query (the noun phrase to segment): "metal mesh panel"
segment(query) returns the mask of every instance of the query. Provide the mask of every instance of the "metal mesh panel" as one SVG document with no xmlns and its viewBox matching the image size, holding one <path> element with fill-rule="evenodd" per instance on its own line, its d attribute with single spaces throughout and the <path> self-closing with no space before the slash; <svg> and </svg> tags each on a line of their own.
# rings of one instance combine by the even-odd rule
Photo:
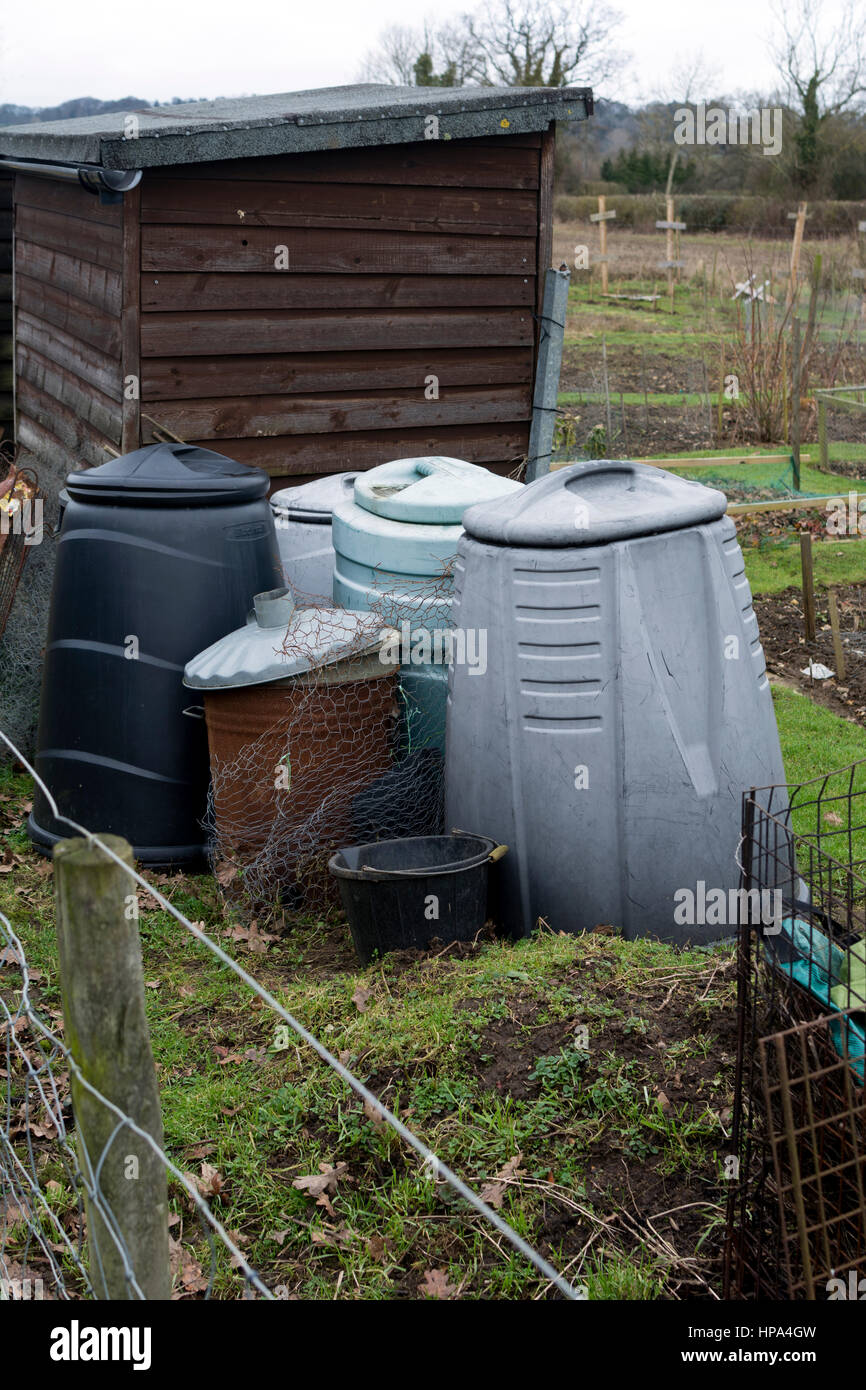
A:
<svg viewBox="0 0 866 1390">
<path fill-rule="evenodd" d="M 776 910 L 770 928 L 745 921 L 740 930 L 738 958 L 738 1052 L 733 1137 L 740 1170 L 729 1195 L 725 1282 L 728 1297 L 817 1298 L 834 1296 L 828 1282 L 850 1271 L 866 1275 L 866 1206 L 864 1202 L 864 1075 L 866 1048 L 866 760 L 796 787 L 780 786 L 754 790 L 743 799 L 742 886 L 752 892 L 772 894 Z"/>
</svg>

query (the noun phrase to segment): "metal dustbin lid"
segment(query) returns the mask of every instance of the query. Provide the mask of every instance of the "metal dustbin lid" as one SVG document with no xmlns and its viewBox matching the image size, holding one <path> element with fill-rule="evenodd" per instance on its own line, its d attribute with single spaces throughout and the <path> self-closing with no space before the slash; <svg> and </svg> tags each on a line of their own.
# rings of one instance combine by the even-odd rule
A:
<svg viewBox="0 0 866 1390">
<path fill-rule="evenodd" d="M 359 475 L 354 484 L 354 502 L 369 513 L 399 522 L 440 525 L 459 525 L 468 506 L 524 490 L 524 485 L 512 479 L 503 478 L 476 464 L 444 455 L 394 460 Z"/>
<path fill-rule="evenodd" d="M 330 525 L 334 508 L 342 499 L 351 498 L 355 480 L 360 476 L 355 470 L 324 477 L 296 487 L 287 487 L 271 494 L 270 503 L 276 519 L 311 524 Z"/>
<path fill-rule="evenodd" d="M 183 685 L 197 689 L 231 689 L 282 680 L 379 650 L 382 654 L 382 676 L 396 669 L 397 659 L 384 655 L 388 649 L 393 651 L 399 636 L 392 629 L 383 627 L 381 617 L 374 613 L 322 607 L 297 609 L 289 589 L 278 589 L 254 596 L 254 608 L 244 627 L 231 632 L 192 658 L 185 667 Z"/>
<path fill-rule="evenodd" d="M 84 471 L 70 473 L 66 480 L 67 495 L 78 500 L 189 506 L 254 500 L 266 496 L 269 484 L 268 475 L 262 470 L 240 463 L 214 451 L 180 443 L 159 443 L 150 445 Z"/>
<path fill-rule="evenodd" d="M 722 492 L 655 467 L 626 461 L 583 461 L 546 475 L 514 495 L 469 508 L 463 518 L 466 533 L 480 540 L 516 546 L 546 547 L 589 546 L 651 535 L 712 522 L 725 515 L 728 500 Z"/>
</svg>

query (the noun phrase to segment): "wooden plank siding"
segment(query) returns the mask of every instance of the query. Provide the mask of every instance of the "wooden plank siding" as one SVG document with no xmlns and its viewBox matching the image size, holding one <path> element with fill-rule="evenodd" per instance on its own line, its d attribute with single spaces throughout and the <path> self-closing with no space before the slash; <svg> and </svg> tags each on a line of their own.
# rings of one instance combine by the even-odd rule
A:
<svg viewBox="0 0 866 1390">
<path fill-rule="evenodd" d="M 535 135 L 344 150 L 153 169 L 121 203 L 108 205 L 75 184 L 19 174 L 14 179 L 15 323 L 18 435 L 23 446 L 51 459 L 55 478 L 161 436 L 158 429 L 267 469 L 275 487 L 344 469 L 364 469 L 405 454 L 450 453 L 508 473 L 527 453 L 542 280 L 550 255 L 552 132 Z M 0 182 L 0 316 L 3 312 L 4 246 L 7 251 L 11 317 L 11 246 L 3 237 L 3 188 Z M 123 388 L 130 379 L 139 381 L 140 399 Z M 426 390 L 431 376 L 438 380 L 438 396 Z"/>
<path fill-rule="evenodd" d="M 155 437 L 152 419 L 172 434 L 267 469 L 275 487 L 343 469 L 365 469 L 405 453 L 451 453 L 506 472 L 527 452 L 536 336 L 537 258 L 549 248 L 539 233 L 541 180 L 550 177 L 544 139 L 541 135 L 338 151 L 145 171 L 141 186 L 141 379 L 143 440 Z M 439 398 L 427 399 L 425 382 L 437 377 Z"/>
<path fill-rule="evenodd" d="M 122 205 L 102 205 L 97 197 L 72 184 L 18 174 L 14 183 L 16 351 L 15 356 L 17 429 L 20 445 L 36 454 L 53 482 L 60 483 L 67 471 L 104 462 L 122 446 L 122 360 L 123 262 Z M 137 267 L 131 283 L 137 297 Z"/>
<path fill-rule="evenodd" d="M 13 227 L 12 194 L 13 179 L 4 173 L 0 178 L 0 440 L 14 442 L 14 379 L 13 358 L 14 354 L 12 330 L 13 320 L 13 284 L 12 251 Z M 6 470 L 0 463 L 0 474 L 5 475 Z"/>
</svg>

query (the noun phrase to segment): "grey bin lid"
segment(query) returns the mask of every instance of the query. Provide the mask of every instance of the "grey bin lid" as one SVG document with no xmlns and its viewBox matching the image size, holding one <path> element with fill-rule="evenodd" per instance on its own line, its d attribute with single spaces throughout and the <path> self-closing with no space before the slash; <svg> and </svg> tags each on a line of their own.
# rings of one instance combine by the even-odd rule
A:
<svg viewBox="0 0 866 1390">
<path fill-rule="evenodd" d="M 278 589 L 254 596 L 254 609 L 245 626 L 228 634 L 195 656 L 185 667 L 183 685 L 197 689 L 239 688 L 284 679 L 368 653 L 389 640 L 396 640 L 396 634 L 384 627 L 380 615 L 325 607 L 296 609 L 289 589 Z M 383 675 L 395 668 L 395 662 L 383 661 Z"/>
<path fill-rule="evenodd" d="M 276 518 L 304 523 L 331 524 L 333 511 L 338 502 L 352 496 L 355 480 L 359 475 L 357 471 L 345 472 L 314 480 L 306 484 L 281 489 L 270 496 L 270 503 Z"/>
<path fill-rule="evenodd" d="M 542 477 L 519 492 L 467 509 L 463 519 L 465 531 L 476 539 L 515 546 L 552 547 L 591 546 L 709 523 L 724 515 L 728 500 L 722 492 L 655 467 L 626 461 L 597 460 L 577 463 Z"/>
<path fill-rule="evenodd" d="M 69 496 L 86 501 L 150 502 L 165 505 L 205 505 L 226 502 L 241 502 L 265 497 L 269 484 L 268 476 L 264 471 L 242 464 L 214 451 L 180 443 L 157 443 L 132 452 L 85 471 L 70 473 L 65 481 Z"/>
</svg>

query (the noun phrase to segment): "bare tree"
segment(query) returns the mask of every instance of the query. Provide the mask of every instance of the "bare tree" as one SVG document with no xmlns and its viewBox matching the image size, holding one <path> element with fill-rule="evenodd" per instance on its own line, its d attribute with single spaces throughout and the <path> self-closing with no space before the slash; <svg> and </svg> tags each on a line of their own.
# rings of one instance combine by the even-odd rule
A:
<svg viewBox="0 0 866 1390">
<path fill-rule="evenodd" d="M 367 53 L 362 63 L 359 75 L 361 81 L 394 85 L 414 85 L 414 66 L 420 54 L 426 50 L 424 32 L 405 26 L 394 25 L 382 31 L 376 48 Z"/>
<path fill-rule="evenodd" d="M 779 33 L 774 48 L 774 57 L 788 102 L 798 115 L 798 127 L 795 135 L 797 180 L 806 190 L 818 183 L 822 164 L 825 126 L 835 118 L 862 107 L 866 96 L 866 11 L 854 0 L 847 0 L 840 15 L 826 16 L 821 0 L 776 0 L 774 11 Z"/>
<path fill-rule="evenodd" d="M 657 92 L 657 100 L 667 103 L 695 103 L 708 99 L 716 93 L 712 91 L 719 79 L 719 66 L 706 58 L 703 49 L 675 53 L 667 78 Z"/>
<path fill-rule="evenodd" d="M 488 0 L 481 10 L 465 17 L 465 25 L 475 51 L 473 74 L 476 81 L 486 85 L 561 87 L 577 79 L 597 84 L 605 80 L 621 58 L 613 52 L 610 35 L 621 21 L 621 14 L 607 6 L 588 3 L 565 4 L 550 0 Z"/>
<path fill-rule="evenodd" d="M 393 26 L 381 35 L 377 48 L 367 55 L 361 70 L 363 80 L 407 84 L 538 86 L 563 86 L 575 80 L 597 83 L 604 80 L 623 59 L 612 50 L 611 33 L 622 20 L 619 13 L 603 4 L 593 8 L 591 0 L 577 0 L 572 6 L 557 0 L 487 0 L 482 8 L 445 24 L 426 23 L 422 30 Z"/>
</svg>

